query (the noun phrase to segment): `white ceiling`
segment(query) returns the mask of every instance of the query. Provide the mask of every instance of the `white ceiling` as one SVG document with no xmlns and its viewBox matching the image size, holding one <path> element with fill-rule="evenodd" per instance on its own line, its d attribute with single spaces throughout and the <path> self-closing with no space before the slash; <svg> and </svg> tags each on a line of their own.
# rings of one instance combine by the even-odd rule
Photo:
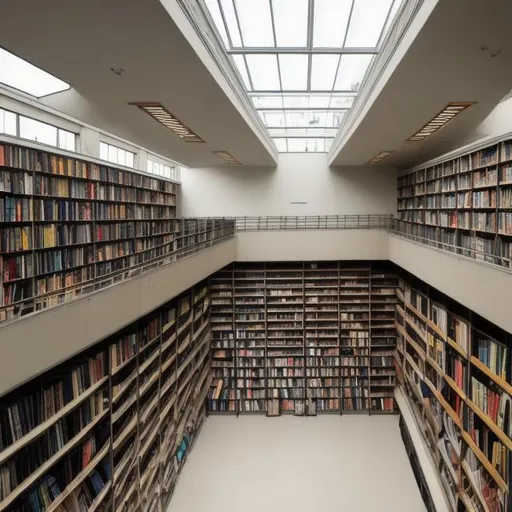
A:
<svg viewBox="0 0 512 512">
<path fill-rule="evenodd" d="M 440 0 L 421 30 L 363 118 L 355 120 L 357 126 L 351 135 L 347 137 L 338 153 L 333 156 L 331 165 L 362 165 L 382 151 L 395 151 L 392 155 L 382 161 L 382 165 L 397 165 L 401 167 L 409 167 L 438 156 L 468 142 L 478 125 L 510 89 L 512 82 L 512 39 L 510 35 L 510 22 L 512 18 L 512 2 L 508 0 Z M 469 101 L 478 102 L 460 115 L 439 131 L 423 142 L 404 142 L 452 101 Z M 478 133 L 479 137 L 486 134 Z"/>
<path fill-rule="evenodd" d="M 191 167 L 219 166 L 224 164 L 212 151 L 227 151 L 245 165 L 275 166 L 274 158 L 228 97 L 209 72 L 158 0 L 88 0 L 80 3 L 67 0 L 3 0 L 0 21 L 0 45 L 72 85 L 73 89 L 45 97 L 42 102 L 66 114 L 119 136 Z M 202 138 L 207 144 L 185 142 L 128 102 L 153 101 L 159 102 Z M 110 68 L 125 70 L 119 77 Z"/>
<path fill-rule="evenodd" d="M 275 166 L 271 147 L 262 142 L 262 135 L 234 105 L 232 92 L 224 89 L 209 71 L 170 16 L 158 0 L 89 0 L 77 3 L 66 0 L 3 0 L 0 21 L 0 45 L 71 84 L 73 89 L 43 98 L 44 103 L 75 118 L 96 126 L 191 167 L 225 166 L 211 151 L 227 151 L 247 166 Z M 439 0 L 433 12 L 365 115 L 356 121 L 354 130 L 342 143 L 339 153 L 332 155 L 332 165 L 363 165 L 382 150 L 395 152 L 381 164 L 406 167 L 420 163 L 466 143 L 474 129 L 510 89 L 512 82 L 512 39 L 509 35 L 509 22 L 512 18 L 512 3 L 508 0 Z M 202 144 L 184 142 L 128 102 L 157 100 L 208 143 Z M 479 102 L 424 142 L 404 142 L 451 101 L 475 101 Z M 124 70 L 119 77 L 111 68 Z M 176 4 L 176 0 L 165 0 L 166 4 Z M 425 0 L 425 4 L 434 4 L 437 0 Z"/>
</svg>

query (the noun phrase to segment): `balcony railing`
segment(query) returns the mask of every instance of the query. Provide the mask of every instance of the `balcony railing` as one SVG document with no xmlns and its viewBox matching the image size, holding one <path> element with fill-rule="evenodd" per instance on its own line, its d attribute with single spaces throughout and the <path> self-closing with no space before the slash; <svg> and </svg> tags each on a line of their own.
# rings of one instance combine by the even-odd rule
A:
<svg viewBox="0 0 512 512">
<path fill-rule="evenodd" d="M 325 230 L 348 229 L 382 229 L 387 230 L 393 228 L 393 216 L 382 214 L 367 214 L 363 215 L 334 215 L 312 216 L 273 216 L 251 217 L 239 217 L 233 218 L 236 226 L 236 231 L 263 231 L 286 230 Z"/>
<path fill-rule="evenodd" d="M 475 260 L 508 272 L 512 273 L 512 259 L 499 253 L 499 246 L 494 246 L 495 252 L 484 251 L 477 249 L 478 239 L 474 236 L 470 238 L 470 247 L 453 244 L 452 241 L 443 240 L 443 232 L 440 230 L 433 230 L 428 237 L 424 236 L 423 226 L 418 226 L 402 221 L 395 219 L 390 230 L 393 234 L 412 241 L 459 256 Z"/>
<path fill-rule="evenodd" d="M 176 261 L 233 237 L 236 232 L 267 231 L 332 230 L 384 230 L 406 239 L 461 257 L 478 261 L 512 274 L 512 259 L 501 254 L 482 251 L 475 248 L 476 236 L 472 241 L 472 247 L 464 247 L 442 240 L 442 232 L 438 230 L 433 238 L 427 238 L 420 232 L 411 232 L 411 225 L 394 219 L 392 215 L 382 214 L 366 214 L 360 215 L 288 216 L 235 217 L 213 218 L 191 218 L 175 219 L 178 224 L 177 234 L 172 241 L 158 247 L 158 256 L 150 258 L 149 254 L 155 247 L 136 254 L 148 253 L 148 258 L 143 261 L 78 284 L 43 294 L 31 297 L 0 307 L 0 322 L 16 318 L 52 307 L 118 283 Z"/>
<path fill-rule="evenodd" d="M 174 219 L 177 224 L 177 233 L 170 242 L 137 253 L 133 255 L 126 255 L 126 258 L 142 257 L 144 261 L 134 264 L 128 264 L 124 268 L 107 273 L 84 282 L 28 298 L 0 307 L 0 322 L 17 318 L 49 308 L 127 280 L 139 275 L 176 261 L 233 237 L 235 233 L 235 224 L 232 219 L 218 218 L 202 218 L 194 219 L 188 218 L 186 219 Z M 158 255 L 154 255 L 155 248 Z"/>
</svg>

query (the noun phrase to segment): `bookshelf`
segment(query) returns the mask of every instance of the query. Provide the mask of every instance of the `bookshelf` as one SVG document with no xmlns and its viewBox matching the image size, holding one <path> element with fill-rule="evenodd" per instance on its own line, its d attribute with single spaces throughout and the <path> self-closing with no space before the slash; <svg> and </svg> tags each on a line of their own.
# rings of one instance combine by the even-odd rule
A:
<svg viewBox="0 0 512 512">
<path fill-rule="evenodd" d="M 398 178 L 398 215 L 400 230 L 412 235 L 431 240 L 433 244 L 451 251 L 456 251 L 463 255 L 510 268 L 512 264 L 512 140 L 504 140 L 488 147 L 430 166 L 414 170 Z"/>
<path fill-rule="evenodd" d="M 512 442 L 512 433 L 510 409 L 512 394 L 510 348 L 511 336 L 445 296 L 411 277 L 405 277 L 401 282 L 397 293 L 396 324 L 398 336 L 395 357 L 398 365 L 403 371 L 405 386 L 430 453 L 438 468 L 440 478 L 452 509 L 491 512 L 504 512 L 510 508 L 509 489 L 512 475 L 510 471 Z"/>
<path fill-rule="evenodd" d="M 378 262 L 365 264 L 345 262 L 238 263 L 225 268 L 212 276 L 212 363 L 214 376 L 208 402 L 209 412 L 252 413 L 310 415 L 319 413 L 394 412 L 395 369 L 393 356 L 396 342 L 395 311 L 397 277 L 387 264 Z"/>
<path fill-rule="evenodd" d="M 4 396 L 0 401 L 0 509 L 25 512 L 37 510 L 142 511 L 166 510 L 178 476 L 201 426 L 205 413 L 204 405 L 210 386 L 210 300 L 209 285 L 205 280 L 164 306 L 66 362 Z"/>
<path fill-rule="evenodd" d="M 181 224 L 176 221 L 176 202 L 179 185 L 164 179 L 145 175 L 136 172 L 20 146 L 0 144 L 0 321 L 8 320 L 19 314 L 21 308 L 26 313 L 54 305 L 77 294 L 77 288 L 98 278 L 162 256 L 187 243 L 185 226 L 183 236 L 179 237 Z M 23 303 L 32 298 L 29 307 Z"/>
</svg>

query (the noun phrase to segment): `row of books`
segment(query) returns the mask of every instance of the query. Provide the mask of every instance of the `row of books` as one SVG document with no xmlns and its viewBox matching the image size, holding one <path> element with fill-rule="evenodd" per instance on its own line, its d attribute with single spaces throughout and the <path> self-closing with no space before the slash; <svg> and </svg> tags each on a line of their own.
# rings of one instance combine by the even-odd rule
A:
<svg viewBox="0 0 512 512">
<path fill-rule="evenodd" d="M 477 337 L 474 341 L 476 350 L 474 352 L 478 359 L 497 375 L 503 379 L 507 379 L 507 370 L 509 363 L 510 352 L 507 347 L 496 342 L 490 339 L 482 339 L 481 337 Z"/>
<path fill-rule="evenodd" d="M 0 166 L 37 172 L 112 183 L 133 187 L 142 188 L 174 194 L 177 192 L 177 185 L 166 180 L 154 177 L 150 177 L 136 172 L 117 169 L 109 166 L 97 164 L 60 155 L 56 155 L 43 151 L 24 147 L 8 145 L 0 145 Z"/>
<path fill-rule="evenodd" d="M 42 393 L 28 394 L 24 397 L 12 403 L 0 412 L 0 450 L 4 449 L 30 432 L 41 423 L 51 418 L 63 408 L 105 376 L 106 368 L 104 351 L 96 356 L 78 364 L 63 375 L 53 384 L 45 388 Z"/>
<path fill-rule="evenodd" d="M 505 431 L 509 436 L 510 432 L 510 425 L 505 423 L 512 404 L 512 399 L 504 393 L 498 391 L 494 391 L 478 380 L 474 376 L 471 379 L 471 397 L 473 401 L 482 411 L 486 413 L 497 426 Z"/>
</svg>

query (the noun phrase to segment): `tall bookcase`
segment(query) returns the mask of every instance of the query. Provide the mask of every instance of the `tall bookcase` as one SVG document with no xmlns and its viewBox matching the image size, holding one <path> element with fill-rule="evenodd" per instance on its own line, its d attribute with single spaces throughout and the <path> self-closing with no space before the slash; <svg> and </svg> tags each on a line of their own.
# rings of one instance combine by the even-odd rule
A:
<svg viewBox="0 0 512 512">
<path fill-rule="evenodd" d="M 95 279 L 162 256 L 176 249 L 183 241 L 178 236 L 179 225 L 176 221 L 176 201 L 179 185 L 163 179 L 48 152 L 19 146 L 2 144 L 0 151 L 0 321 L 60 303 L 77 294 L 77 287 L 86 285 Z"/>
<path fill-rule="evenodd" d="M 510 351 L 511 335 L 505 332 L 421 282 L 410 276 L 401 281 L 397 297 L 396 327 L 398 332 L 396 356 L 398 365 L 403 371 L 407 393 L 432 457 L 438 468 L 440 477 L 453 511 L 506 512 L 511 505 L 509 495 L 511 480 L 512 418 L 511 414 L 512 394 L 512 369 Z"/>
<path fill-rule="evenodd" d="M 237 263 L 217 272 L 211 279 L 212 301 L 212 353 L 213 379 L 208 402 L 210 412 L 228 412 L 235 413 L 264 412 L 271 416 L 283 413 L 303 414 L 357 412 L 394 412 L 394 372 L 393 356 L 396 340 L 394 318 L 398 277 L 386 263 L 317 262 L 283 263 Z"/>
<path fill-rule="evenodd" d="M 102 511 L 152 511 L 165 510 L 172 494 L 176 480 L 204 418 L 205 402 L 210 384 L 210 299 L 207 281 L 197 285 L 161 308 L 74 358 L 0 399 L 0 509 L 20 512 L 75 510 Z"/>
<path fill-rule="evenodd" d="M 512 267 L 512 140 L 505 140 L 488 147 L 432 166 L 414 170 L 398 178 L 398 216 L 402 230 L 409 234 L 428 239 L 448 250 L 457 251 L 461 254 L 507 267 Z"/>
</svg>

